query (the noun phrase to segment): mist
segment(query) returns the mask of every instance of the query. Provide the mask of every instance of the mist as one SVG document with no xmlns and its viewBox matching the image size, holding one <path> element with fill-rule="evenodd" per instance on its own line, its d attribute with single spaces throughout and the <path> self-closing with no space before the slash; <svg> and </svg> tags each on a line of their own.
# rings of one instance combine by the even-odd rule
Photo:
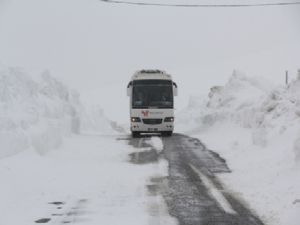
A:
<svg viewBox="0 0 300 225">
<path fill-rule="evenodd" d="M 286 69 L 293 78 L 299 66 L 300 50 L 300 6 L 244 8 L 190 8 L 146 7 L 110 4 L 94 0 L 87 1 L 79 0 L 30 0 L 26 1 L 16 0 L 6 0 L 0 2 L 0 62 L 6 65 L 24 67 L 36 74 L 48 69 L 52 75 L 66 83 L 71 87 L 79 90 L 84 100 L 102 106 L 106 114 L 114 120 L 124 122 L 128 120 L 128 100 L 126 96 L 126 86 L 132 74 L 138 69 L 162 69 L 171 74 L 179 86 L 179 95 L 175 106 L 179 110 L 187 104 L 190 95 L 207 95 L 209 88 L 215 85 L 224 85 L 234 69 L 240 70 L 251 76 L 257 76 L 269 79 L 276 84 L 284 84 Z"/>
</svg>

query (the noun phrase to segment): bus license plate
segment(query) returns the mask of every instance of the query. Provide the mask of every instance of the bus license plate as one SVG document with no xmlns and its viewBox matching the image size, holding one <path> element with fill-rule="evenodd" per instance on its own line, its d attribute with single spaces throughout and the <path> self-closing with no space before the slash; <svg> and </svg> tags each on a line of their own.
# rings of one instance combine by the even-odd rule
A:
<svg viewBox="0 0 300 225">
<path fill-rule="evenodd" d="M 158 128 L 148 128 L 148 131 L 158 131 Z"/>
</svg>

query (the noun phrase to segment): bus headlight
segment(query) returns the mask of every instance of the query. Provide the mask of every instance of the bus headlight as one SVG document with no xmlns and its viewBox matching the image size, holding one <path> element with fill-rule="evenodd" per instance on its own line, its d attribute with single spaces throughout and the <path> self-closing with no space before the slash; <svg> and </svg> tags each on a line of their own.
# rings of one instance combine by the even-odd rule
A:
<svg viewBox="0 0 300 225">
<path fill-rule="evenodd" d="M 164 122 L 174 122 L 174 117 L 166 117 L 164 120 Z"/>
<path fill-rule="evenodd" d="M 138 117 L 131 117 L 131 122 L 141 122 L 141 119 Z"/>
</svg>

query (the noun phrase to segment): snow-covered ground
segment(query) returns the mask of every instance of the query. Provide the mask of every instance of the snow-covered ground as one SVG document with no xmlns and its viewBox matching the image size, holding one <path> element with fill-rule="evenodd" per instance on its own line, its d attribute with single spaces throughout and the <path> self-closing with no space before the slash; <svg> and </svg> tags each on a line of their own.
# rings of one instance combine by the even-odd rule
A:
<svg viewBox="0 0 300 225">
<path fill-rule="evenodd" d="M 116 131 L 119 126 L 106 118 L 102 109 L 97 106 L 87 106 L 81 102 L 78 92 L 71 90 L 51 76 L 48 72 L 33 77 L 27 74 L 19 68 L 12 68 L 1 65 L 0 70 L 0 197 L 0 225 L 33 224 L 37 222 L 47 222 L 47 224 L 61 224 L 71 222 L 79 224 L 129 224 L 149 225 L 165 224 L 176 225 L 176 220 L 170 217 L 162 197 L 150 193 L 146 185 L 152 185 L 151 178 L 156 177 L 166 176 L 168 169 L 167 161 L 161 160 L 157 164 L 136 165 L 129 162 L 129 154 L 138 150 L 128 145 L 127 136 L 120 136 Z M 163 147 L 161 139 L 156 137 L 149 140 L 149 144 L 161 151 Z"/>
<path fill-rule="evenodd" d="M 161 161 L 157 164 L 136 165 L 129 163 L 128 154 L 134 152 L 134 148 L 126 144 L 126 140 L 117 140 L 118 136 L 110 135 L 73 135 L 66 139 L 64 145 L 44 155 L 40 155 L 32 150 L 22 152 L 12 157 L 1 158 L 0 167 L 1 186 L 0 197 L 0 209 L 1 213 L 0 224 L 13 225 L 20 224 L 29 225 L 41 219 L 52 219 L 46 224 L 60 224 L 68 222 L 76 222 L 76 224 L 104 224 L 117 225 L 121 223 L 130 225 L 135 224 L 143 225 L 176 224 L 175 220 L 168 216 L 167 209 L 161 197 L 150 195 L 146 186 L 151 184 L 150 178 L 167 175 L 167 165 L 165 161 Z M 50 204 L 54 202 L 58 204 Z"/>
<path fill-rule="evenodd" d="M 299 225 L 300 215 L 300 150 L 299 146 L 300 134 L 300 75 L 286 87 L 273 87 L 269 82 L 254 78 L 247 77 L 240 72 L 235 71 L 226 85 L 211 88 L 208 98 L 198 97 L 192 97 L 187 108 L 177 115 L 177 130 L 197 137 L 211 149 L 221 154 L 226 160 L 233 173 L 220 175 L 221 179 L 233 192 L 238 194 L 249 203 L 252 208 L 269 224 L 276 225 Z"/>
</svg>

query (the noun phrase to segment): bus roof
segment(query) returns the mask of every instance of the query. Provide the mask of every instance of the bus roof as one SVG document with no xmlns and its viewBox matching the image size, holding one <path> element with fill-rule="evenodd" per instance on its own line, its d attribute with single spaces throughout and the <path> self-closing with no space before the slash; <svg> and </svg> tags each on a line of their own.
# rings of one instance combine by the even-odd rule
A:
<svg viewBox="0 0 300 225">
<path fill-rule="evenodd" d="M 132 80 L 136 80 L 153 79 L 159 79 L 168 80 L 172 80 L 172 79 L 171 75 L 167 74 L 165 71 L 157 70 L 141 70 L 136 72 L 135 72 L 133 76 L 132 75 Z"/>
</svg>

